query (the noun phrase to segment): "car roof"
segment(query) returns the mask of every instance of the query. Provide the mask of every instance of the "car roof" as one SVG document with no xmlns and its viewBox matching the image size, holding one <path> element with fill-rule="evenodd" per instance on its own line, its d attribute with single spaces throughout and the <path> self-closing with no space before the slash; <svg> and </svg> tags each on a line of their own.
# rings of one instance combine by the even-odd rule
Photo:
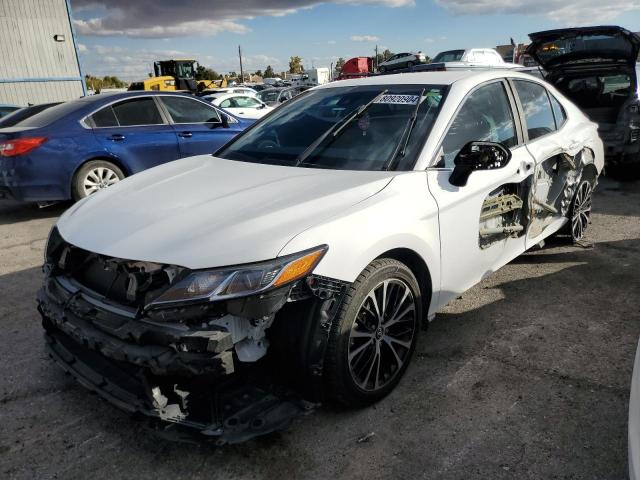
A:
<svg viewBox="0 0 640 480">
<path fill-rule="evenodd" d="M 334 88 L 344 86 L 375 85 L 413 85 L 417 84 L 438 85 L 451 85 L 458 82 L 465 81 L 481 83 L 493 79 L 509 77 L 531 78 L 531 76 L 524 74 L 505 68 L 497 68 L 493 69 L 455 70 L 444 71 L 422 72 L 413 72 L 393 74 L 387 74 L 375 75 L 363 78 L 346 79 L 315 87 L 312 89 Z"/>
<path fill-rule="evenodd" d="M 230 98 L 244 97 L 253 98 L 257 98 L 254 96 L 249 94 L 241 93 L 226 93 L 215 96 L 215 100 L 224 100 Z"/>
</svg>

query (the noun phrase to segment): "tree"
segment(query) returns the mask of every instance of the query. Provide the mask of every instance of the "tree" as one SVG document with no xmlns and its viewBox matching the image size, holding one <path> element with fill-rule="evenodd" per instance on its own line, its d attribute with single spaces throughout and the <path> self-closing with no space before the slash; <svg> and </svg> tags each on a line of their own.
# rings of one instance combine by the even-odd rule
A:
<svg viewBox="0 0 640 480">
<path fill-rule="evenodd" d="M 268 65 L 264 72 L 263 78 L 273 78 L 275 75 L 273 70 L 271 66 L 269 65 Z"/>
<path fill-rule="evenodd" d="M 97 92 L 98 92 L 105 88 L 125 88 L 128 84 L 117 77 L 113 76 L 105 76 L 102 78 L 95 77 L 91 75 L 87 74 L 85 77 L 85 82 L 88 88 Z"/>
<path fill-rule="evenodd" d="M 343 67 L 346 62 L 346 60 L 342 57 L 341 57 L 337 59 L 335 66 L 335 76 L 339 76 L 341 74 L 342 70 Z"/>
<path fill-rule="evenodd" d="M 254 73 L 256 76 L 263 77 L 263 73 L 262 70 L 256 70 Z"/>
<path fill-rule="evenodd" d="M 392 57 L 394 54 L 389 49 L 385 49 L 382 53 L 378 53 L 377 57 L 376 58 L 376 66 Z"/>
<path fill-rule="evenodd" d="M 223 77 L 217 72 L 209 68 L 207 68 L 201 65 L 198 65 L 195 75 L 195 80 L 217 80 Z"/>
<path fill-rule="evenodd" d="M 289 73 L 294 74 L 298 74 L 303 73 L 304 69 L 301 57 L 297 56 L 292 56 L 291 58 L 290 56 L 289 67 Z"/>
</svg>

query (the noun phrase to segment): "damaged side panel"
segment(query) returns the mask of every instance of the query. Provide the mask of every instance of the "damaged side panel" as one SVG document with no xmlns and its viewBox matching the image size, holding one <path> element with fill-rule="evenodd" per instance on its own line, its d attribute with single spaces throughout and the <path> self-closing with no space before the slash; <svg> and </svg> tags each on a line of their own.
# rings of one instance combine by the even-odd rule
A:
<svg viewBox="0 0 640 480">
<path fill-rule="evenodd" d="M 528 232 L 528 238 L 535 238 L 541 234 L 552 224 L 557 220 L 567 216 L 577 186 L 580 182 L 585 166 L 594 162 L 593 155 L 589 149 L 583 149 L 573 156 L 563 152 L 555 155 L 540 163 L 536 168 L 534 184 L 530 196 L 531 211 L 530 216 L 530 224 Z"/>
<path fill-rule="evenodd" d="M 530 189 L 530 178 L 522 182 L 506 184 L 491 192 L 484 201 L 481 210 L 479 224 L 479 247 L 484 249 L 507 238 L 515 238 L 523 236 L 528 220 L 528 193 Z"/>
</svg>

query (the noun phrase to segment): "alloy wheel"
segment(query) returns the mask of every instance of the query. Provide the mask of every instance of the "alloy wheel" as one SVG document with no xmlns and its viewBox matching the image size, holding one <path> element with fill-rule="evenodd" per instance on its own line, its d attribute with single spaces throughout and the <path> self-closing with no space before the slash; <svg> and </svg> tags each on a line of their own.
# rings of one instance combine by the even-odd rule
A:
<svg viewBox="0 0 640 480">
<path fill-rule="evenodd" d="M 592 197 L 593 187 L 589 181 L 583 181 L 579 186 L 575 198 L 572 212 L 571 225 L 572 241 L 578 241 L 583 238 L 585 232 L 589 222 L 592 204 Z"/>
<path fill-rule="evenodd" d="M 397 376 L 405 362 L 408 361 L 417 326 L 415 299 L 408 285 L 399 279 L 392 278 L 382 281 L 369 292 L 362 303 L 350 330 L 348 354 L 348 362 L 351 376 L 360 389 L 371 392 L 382 389 Z"/>
<path fill-rule="evenodd" d="M 96 167 L 88 172 L 85 177 L 83 183 L 83 187 L 84 191 L 87 196 L 116 183 L 121 180 L 120 179 L 116 172 L 106 167 Z"/>
</svg>

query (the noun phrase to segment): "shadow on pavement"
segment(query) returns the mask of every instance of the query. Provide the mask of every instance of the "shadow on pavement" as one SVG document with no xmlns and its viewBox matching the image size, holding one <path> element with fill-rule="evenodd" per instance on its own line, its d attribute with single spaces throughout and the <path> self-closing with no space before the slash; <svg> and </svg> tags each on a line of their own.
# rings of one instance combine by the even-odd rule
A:
<svg viewBox="0 0 640 480">
<path fill-rule="evenodd" d="M 147 479 L 151 471 L 156 477 L 204 475 L 215 470 L 230 477 L 285 478 L 309 477 L 412 478 L 551 478 L 565 472 L 568 478 L 624 478 L 626 466 L 626 419 L 629 381 L 639 329 L 637 302 L 640 295 L 640 239 L 597 243 L 593 249 L 545 250 L 523 255 L 445 309 L 421 336 L 413 362 L 396 391 L 373 407 L 354 411 L 326 408 L 295 423 L 288 431 L 223 449 L 178 445 L 155 437 L 148 429 L 65 377 L 45 355 L 39 317 L 33 300 L 42 275 L 35 268 L 0 277 L 2 334 L 0 350 L 6 360 L 0 368 L 0 402 L 5 418 L 0 434 L 0 459 L 4 472 L 34 478 L 56 473 L 62 478 L 80 478 L 89 470 L 98 478 L 123 475 Z M 359 435 L 373 430 L 376 436 L 364 445 L 355 442 Z M 464 305 L 474 295 L 481 304 Z"/>
</svg>

